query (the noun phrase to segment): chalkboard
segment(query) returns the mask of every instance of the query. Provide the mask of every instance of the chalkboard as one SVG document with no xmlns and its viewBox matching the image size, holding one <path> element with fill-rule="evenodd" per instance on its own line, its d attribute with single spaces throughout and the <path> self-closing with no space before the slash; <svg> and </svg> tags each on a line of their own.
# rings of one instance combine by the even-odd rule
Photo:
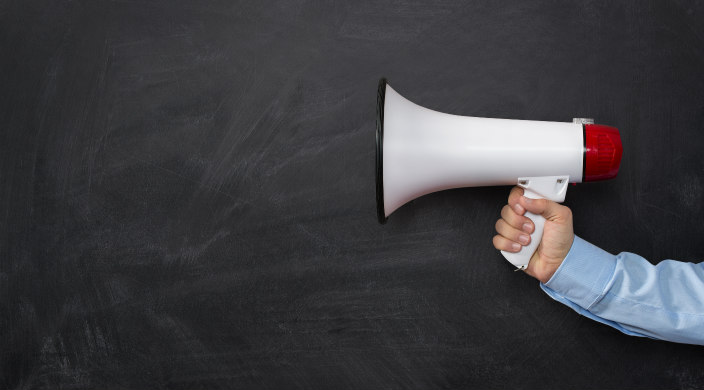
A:
<svg viewBox="0 0 704 390">
<path fill-rule="evenodd" d="M 581 316 L 543 294 L 535 280 L 513 269 L 491 245 L 494 225 L 510 187 L 462 188 L 424 196 L 398 209 L 384 226 L 377 223 L 374 175 L 376 87 L 383 75 L 400 94 L 425 107 L 458 115 L 556 121 L 585 116 L 620 129 L 625 154 L 616 180 L 571 186 L 565 204 L 573 209 L 576 234 L 608 251 L 638 253 L 655 263 L 667 258 L 697 262 L 703 258 L 704 143 L 704 3 L 697 1 L 564 2 L 416 1 L 369 2 L 263 1 L 0 1 L 0 388 L 149 388 L 186 389 L 209 388 L 305 389 L 488 388 L 539 389 L 590 388 L 704 388 L 704 350 L 700 347 L 631 337 Z"/>
</svg>

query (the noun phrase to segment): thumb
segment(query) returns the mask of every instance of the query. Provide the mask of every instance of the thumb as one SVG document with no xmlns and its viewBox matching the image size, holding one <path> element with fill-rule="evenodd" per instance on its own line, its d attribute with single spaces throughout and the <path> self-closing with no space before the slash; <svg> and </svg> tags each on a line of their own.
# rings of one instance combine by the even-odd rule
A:
<svg viewBox="0 0 704 390">
<path fill-rule="evenodd" d="M 528 211 L 534 214 L 541 215 L 547 220 L 554 221 L 563 217 L 563 209 L 567 209 L 555 202 L 545 199 L 533 199 L 521 196 L 518 203 Z"/>
</svg>

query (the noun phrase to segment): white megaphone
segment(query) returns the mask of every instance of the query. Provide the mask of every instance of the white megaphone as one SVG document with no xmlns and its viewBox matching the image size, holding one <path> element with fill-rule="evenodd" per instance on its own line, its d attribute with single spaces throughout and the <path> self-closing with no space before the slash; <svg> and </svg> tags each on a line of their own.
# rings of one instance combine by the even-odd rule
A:
<svg viewBox="0 0 704 390">
<path fill-rule="evenodd" d="M 549 199 L 558 202 L 564 201 L 568 184 L 609 179 L 617 176 L 622 154 L 622 146 L 618 130 L 612 127 L 594 124 L 592 119 L 577 118 L 571 122 L 557 122 L 497 119 L 461 116 L 437 112 L 417 105 L 404 98 L 388 85 L 385 79 L 380 79 L 377 96 L 376 167 L 376 188 L 377 214 L 380 223 L 385 223 L 388 216 L 398 208 L 409 201 L 426 194 L 451 188 L 504 185 L 517 185 L 523 188 L 526 197 Z M 501 251 L 505 258 L 520 270 L 526 268 L 542 237 L 545 220 L 543 216 L 525 213 L 536 225 L 529 244 L 516 253 Z"/>
</svg>

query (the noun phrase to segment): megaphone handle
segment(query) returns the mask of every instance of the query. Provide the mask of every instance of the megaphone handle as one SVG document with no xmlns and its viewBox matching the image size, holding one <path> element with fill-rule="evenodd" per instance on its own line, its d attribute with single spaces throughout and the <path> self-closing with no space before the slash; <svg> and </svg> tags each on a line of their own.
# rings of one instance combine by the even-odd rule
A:
<svg viewBox="0 0 704 390">
<path fill-rule="evenodd" d="M 528 265 L 532 256 L 537 249 L 542 238 L 546 219 L 541 215 L 537 215 L 527 211 L 524 215 L 533 221 L 535 227 L 534 231 L 531 235 L 531 240 L 529 244 L 525 246 L 523 246 L 519 252 L 513 253 L 505 251 L 501 251 L 502 255 L 519 270 L 524 270 Z M 525 191 L 524 196 L 534 199 L 541 199 L 543 197 L 530 191 Z"/>
<path fill-rule="evenodd" d="M 524 196 L 533 199 L 548 199 L 556 202 L 560 202 L 564 201 L 569 179 L 568 175 L 560 176 L 526 177 L 518 178 L 518 185 L 524 189 Z M 533 221 L 535 227 L 534 231 L 531 235 L 531 240 L 529 245 L 523 246 L 519 252 L 515 253 L 500 251 L 506 259 L 520 270 L 526 269 L 532 256 L 537 249 L 542 239 L 545 222 L 545 218 L 527 211 L 524 215 Z"/>
</svg>

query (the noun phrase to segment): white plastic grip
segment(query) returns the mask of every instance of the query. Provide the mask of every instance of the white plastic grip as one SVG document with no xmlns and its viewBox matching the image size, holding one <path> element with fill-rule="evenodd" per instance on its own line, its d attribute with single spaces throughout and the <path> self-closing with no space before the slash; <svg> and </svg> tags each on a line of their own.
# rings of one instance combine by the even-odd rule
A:
<svg viewBox="0 0 704 390">
<path fill-rule="evenodd" d="M 557 202 L 563 202 L 565 197 L 567 186 L 569 182 L 569 176 L 546 176 L 548 177 L 522 178 L 518 178 L 518 185 L 524 189 L 524 196 L 533 199 L 548 199 Z M 505 251 L 501 251 L 502 255 L 512 264 L 521 270 L 526 269 L 530 261 L 532 256 L 536 251 L 542 239 L 546 219 L 541 215 L 537 215 L 527 211 L 524 215 L 532 221 L 535 227 L 529 244 L 522 247 L 520 251 L 515 253 Z"/>
</svg>

